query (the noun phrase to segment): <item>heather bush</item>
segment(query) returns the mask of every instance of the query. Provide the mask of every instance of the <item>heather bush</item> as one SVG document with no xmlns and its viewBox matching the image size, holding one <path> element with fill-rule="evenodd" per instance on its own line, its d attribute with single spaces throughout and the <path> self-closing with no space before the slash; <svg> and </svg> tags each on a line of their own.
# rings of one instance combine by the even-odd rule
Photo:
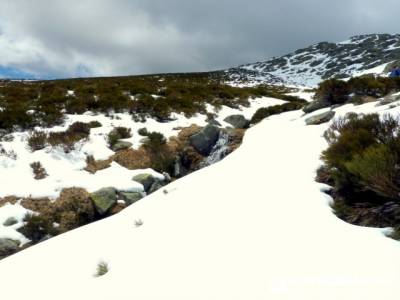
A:
<svg viewBox="0 0 400 300">
<path fill-rule="evenodd" d="M 107 136 L 107 141 L 110 147 L 113 147 L 119 140 L 128 138 L 132 137 L 131 130 L 130 128 L 122 127 L 115 127 L 112 131 L 111 130 Z"/>
<path fill-rule="evenodd" d="M 322 154 L 322 158 L 325 163 L 325 171 L 324 178 L 328 172 L 333 182 L 336 189 L 341 194 L 346 195 L 349 201 L 353 199 L 364 201 L 374 201 L 375 199 L 400 200 L 400 168 L 398 167 L 400 163 L 400 121 L 389 115 L 380 118 L 377 114 L 360 115 L 350 114 L 345 117 L 337 119 L 324 134 L 329 146 Z M 368 197 L 362 197 L 364 193 L 368 193 Z"/>
<path fill-rule="evenodd" d="M 32 150 L 30 151 L 35 151 L 40 150 L 45 148 L 47 143 L 47 135 L 45 132 L 41 131 L 33 131 L 29 133 L 28 140 L 27 140 L 29 148 Z"/>
</svg>

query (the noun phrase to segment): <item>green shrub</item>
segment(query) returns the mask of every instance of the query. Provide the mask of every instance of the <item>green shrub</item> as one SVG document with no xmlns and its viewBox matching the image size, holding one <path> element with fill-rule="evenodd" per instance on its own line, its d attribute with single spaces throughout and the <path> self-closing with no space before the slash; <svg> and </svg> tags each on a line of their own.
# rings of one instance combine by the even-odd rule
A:
<svg viewBox="0 0 400 300">
<path fill-rule="evenodd" d="M 149 132 L 148 132 L 147 128 L 141 128 L 138 130 L 138 134 L 142 136 L 148 136 Z"/>
<path fill-rule="evenodd" d="M 351 114 L 343 118 L 336 120 L 326 132 L 325 137 L 329 146 L 322 154 L 322 158 L 325 163 L 326 168 L 334 182 L 335 188 L 340 192 L 344 194 L 349 195 L 355 199 L 363 199 L 362 194 L 368 192 L 370 196 L 364 197 L 364 201 L 371 201 L 382 198 L 400 200 L 400 171 L 398 167 L 400 160 L 400 137 L 398 134 L 400 130 L 400 121 L 388 115 L 381 118 L 377 114 L 361 115 Z M 371 193 L 376 196 L 371 197 Z"/>
<path fill-rule="evenodd" d="M 289 102 L 281 105 L 276 105 L 268 107 L 259 108 L 254 114 L 251 119 L 250 123 L 252 124 L 256 124 L 263 120 L 264 119 L 272 115 L 280 114 L 284 112 L 296 110 L 300 109 L 303 107 L 303 103 L 293 102 Z"/>
<path fill-rule="evenodd" d="M 331 105 L 338 104 L 342 104 L 347 102 L 349 98 L 351 91 L 350 87 L 348 83 L 344 81 L 336 79 L 330 79 L 326 80 L 319 84 L 318 88 L 315 95 L 315 99 L 319 101 L 325 102 Z"/>
<path fill-rule="evenodd" d="M 55 235 L 56 230 L 53 225 L 53 219 L 48 215 L 41 215 L 27 214 L 24 218 L 24 225 L 17 230 L 21 233 L 27 238 L 33 242 L 33 243 L 37 243 L 48 237 Z"/>
<path fill-rule="evenodd" d="M 93 121 L 89 122 L 89 127 L 92 128 L 97 128 L 102 127 L 102 124 L 98 121 L 94 120 L 96 121 Z"/>
<path fill-rule="evenodd" d="M 107 140 L 110 147 L 113 147 L 119 140 L 128 138 L 132 137 L 131 130 L 130 128 L 122 127 L 115 127 L 107 136 Z"/>
<path fill-rule="evenodd" d="M 156 132 L 151 132 L 147 134 L 147 139 L 143 146 L 146 150 L 150 158 L 151 163 L 154 170 L 161 172 L 166 172 L 170 173 L 172 166 L 174 162 L 174 156 L 172 152 L 169 148 L 165 137 L 162 133 Z"/>
<path fill-rule="evenodd" d="M 104 275 L 109 272 L 109 267 L 107 263 L 103 261 L 102 261 L 98 263 L 96 272 L 94 276 L 97 277 L 99 277 Z"/>
</svg>

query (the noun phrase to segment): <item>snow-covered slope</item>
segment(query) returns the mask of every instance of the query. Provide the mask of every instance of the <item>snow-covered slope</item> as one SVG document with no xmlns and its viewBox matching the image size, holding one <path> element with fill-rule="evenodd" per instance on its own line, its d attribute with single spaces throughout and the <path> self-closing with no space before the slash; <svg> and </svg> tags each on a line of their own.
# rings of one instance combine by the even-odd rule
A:
<svg viewBox="0 0 400 300">
<path fill-rule="evenodd" d="M 237 82 L 247 79 L 256 82 L 261 82 L 290 84 L 306 86 L 315 86 L 322 80 L 333 77 L 344 78 L 367 73 L 376 73 L 383 74 L 385 66 L 389 63 L 400 59 L 400 35 L 380 34 L 371 34 L 367 35 L 355 36 L 346 41 L 335 43 L 322 42 L 303 49 L 300 49 L 292 53 L 263 62 L 244 65 L 237 68 L 233 68 L 227 71 L 230 75 L 232 81 Z"/>
<path fill-rule="evenodd" d="M 321 135 L 328 125 L 305 126 L 302 112 L 297 111 L 270 118 L 247 131 L 243 145 L 224 160 L 181 179 L 131 206 L 117 215 L 59 236 L 6 259 L 0 262 L 1 297 L 5 299 L 94 299 L 98 300 L 151 299 L 205 299 L 232 300 L 236 299 L 311 300 L 398 300 L 400 292 L 400 250 L 398 242 L 384 237 L 381 230 L 352 226 L 340 220 L 330 211 L 328 196 L 320 191 L 327 187 L 314 182 L 315 170 L 318 166 L 320 152 L 326 145 Z M 346 105 L 336 109 L 338 116 L 350 111 L 363 112 L 375 111 L 400 114 L 400 107 L 390 108 L 369 103 L 361 106 Z M 110 267 L 108 273 L 100 277 L 93 276 L 100 261 L 106 261 Z"/>
</svg>

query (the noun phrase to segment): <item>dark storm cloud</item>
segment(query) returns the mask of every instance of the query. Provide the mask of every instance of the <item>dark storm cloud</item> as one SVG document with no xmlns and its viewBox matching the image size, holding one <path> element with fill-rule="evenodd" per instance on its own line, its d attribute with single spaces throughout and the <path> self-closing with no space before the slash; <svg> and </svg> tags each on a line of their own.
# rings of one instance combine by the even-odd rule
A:
<svg viewBox="0 0 400 300">
<path fill-rule="evenodd" d="M 181 0 L 74 0 L 67 1 L 50 0 L 1 0 L 0 5 L 0 66 L 17 69 L 43 76 L 108 75 L 187 71 L 199 71 L 222 68 L 255 61 L 264 60 L 272 56 L 285 54 L 298 48 L 321 41 L 340 41 L 357 34 L 370 33 L 396 33 L 400 31 L 396 15 L 400 8 L 398 0 L 377 1 L 373 0 L 280 0 L 250 0 L 246 1 L 226 0 L 203 0 L 199 1 Z"/>
</svg>

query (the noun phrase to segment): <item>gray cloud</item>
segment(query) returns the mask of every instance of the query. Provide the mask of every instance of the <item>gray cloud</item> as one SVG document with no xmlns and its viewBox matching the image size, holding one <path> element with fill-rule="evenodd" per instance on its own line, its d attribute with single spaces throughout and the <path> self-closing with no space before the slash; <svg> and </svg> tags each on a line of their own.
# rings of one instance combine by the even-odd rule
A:
<svg viewBox="0 0 400 300">
<path fill-rule="evenodd" d="M 228 0 L 203 0 L 199 1 L 181 0 L 75 0 L 68 1 L 52 0 L 1 0 L 0 5 L 0 66 L 10 67 L 42 76 L 119 75 L 148 73 L 209 70 L 223 68 L 249 62 L 264 60 L 273 56 L 285 54 L 298 48 L 322 41 L 340 41 L 356 34 L 373 33 L 399 33 L 397 13 L 400 8 L 400 3 L 396 0 L 377 1 L 373 0 L 250 0 L 246 1 Z"/>
</svg>

